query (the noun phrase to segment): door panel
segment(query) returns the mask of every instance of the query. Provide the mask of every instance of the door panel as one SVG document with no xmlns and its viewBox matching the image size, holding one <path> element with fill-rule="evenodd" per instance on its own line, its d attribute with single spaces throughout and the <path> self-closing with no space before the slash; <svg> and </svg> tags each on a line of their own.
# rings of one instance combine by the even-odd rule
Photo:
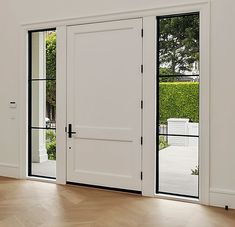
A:
<svg viewBox="0 0 235 227">
<path fill-rule="evenodd" d="M 141 110 L 140 106 L 142 81 L 140 67 L 142 63 L 142 40 L 141 36 L 142 22 L 140 19 L 100 23 L 86 25 L 72 26 L 68 28 L 68 60 L 67 64 L 68 88 L 67 113 L 68 123 L 71 123 L 76 133 L 72 138 L 68 138 L 68 144 L 67 161 L 67 180 L 71 182 L 75 182 L 103 186 L 135 190 L 141 190 L 141 181 L 140 177 L 141 169 Z"/>
</svg>

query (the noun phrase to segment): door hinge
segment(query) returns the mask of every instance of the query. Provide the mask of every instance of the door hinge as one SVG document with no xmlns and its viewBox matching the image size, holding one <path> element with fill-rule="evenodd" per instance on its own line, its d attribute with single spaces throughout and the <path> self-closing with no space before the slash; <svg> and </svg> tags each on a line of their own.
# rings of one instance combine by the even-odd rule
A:
<svg viewBox="0 0 235 227">
<path fill-rule="evenodd" d="M 141 109 L 143 109 L 143 100 L 141 100 Z"/>
<path fill-rule="evenodd" d="M 143 145 L 143 137 L 141 137 L 141 145 Z"/>
<path fill-rule="evenodd" d="M 143 180 L 143 172 L 141 170 L 141 180 Z"/>
<path fill-rule="evenodd" d="M 65 132 L 67 132 L 67 127 L 65 127 Z"/>
<path fill-rule="evenodd" d="M 143 75 L 143 69 L 144 71 L 143 67 L 143 63 L 141 66 L 141 72 Z"/>
<path fill-rule="evenodd" d="M 141 37 L 143 37 L 143 29 L 141 29 Z"/>
</svg>

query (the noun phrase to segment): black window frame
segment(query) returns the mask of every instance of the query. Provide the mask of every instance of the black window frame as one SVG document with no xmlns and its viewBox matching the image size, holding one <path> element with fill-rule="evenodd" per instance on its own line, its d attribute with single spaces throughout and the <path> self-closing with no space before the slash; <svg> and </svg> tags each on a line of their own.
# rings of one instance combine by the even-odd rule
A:
<svg viewBox="0 0 235 227">
<path fill-rule="evenodd" d="M 46 79 L 48 78 L 39 79 L 41 78 L 35 79 L 32 76 L 32 34 L 38 32 L 56 31 L 56 28 L 47 28 L 49 29 L 45 29 L 29 30 L 28 33 L 28 176 L 31 177 L 36 177 L 50 179 L 56 179 L 56 177 L 43 176 L 35 174 L 32 173 L 32 131 L 35 130 L 55 130 L 56 132 L 56 127 L 54 128 L 46 127 L 36 127 L 32 125 L 32 83 L 35 81 L 39 81 L 37 82 L 44 81 L 52 81 L 52 80 L 56 81 L 56 79 Z"/>
<path fill-rule="evenodd" d="M 156 40 L 156 51 L 157 49 L 156 58 L 156 64 L 157 62 L 156 69 L 156 90 L 157 88 L 156 97 L 156 149 L 156 191 L 155 189 L 156 194 L 160 194 L 172 196 L 187 197 L 185 198 L 199 199 L 200 195 L 199 188 L 199 179 L 198 182 L 198 196 L 187 195 L 179 194 L 175 193 L 163 192 L 159 190 L 159 186 L 160 186 L 159 182 L 160 176 L 159 178 L 160 173 L 159 166 L 160 166 L 159 159 L 159 138 L 162 134 L 162 136 L 189 137 L 198 138 L 198 144 L 200 141 L 199 142 L 200 135 L 183 135 L 173 134 L 163 133 L 159 133 L 159 124 L 160 116 L 159 118 L 160 110 L 160 101 L 159 103 L 160 95 L 159 88 L 160 82 L 160 78 L 169 77 L 173 78 L 176 77 L 190 77 L 194 76 L 200 78 L 200 74 L 192 75 L 160 75 L 160 31 L 160 20 L 162 19 L 178 17 L 189 16 L 198 15 L 200 19 L 200 12 L 192 12 L 190 13 L 175 14 L 169 15 L 157 16 L 156 19 L 157 24 L 156 29 L 157 33 Z M 199 40 L 199 47 L 200 45 L 200 38 Z M 198 175 L 198 180 L 200 176 L 201 175 Z M 199 118 L 199 122 L 200 124 L 200 120 Z M 199 50 L 200 52 L 200 47 Z M 200 109 L 200 104 L 199 107 Z"/>
</svg>

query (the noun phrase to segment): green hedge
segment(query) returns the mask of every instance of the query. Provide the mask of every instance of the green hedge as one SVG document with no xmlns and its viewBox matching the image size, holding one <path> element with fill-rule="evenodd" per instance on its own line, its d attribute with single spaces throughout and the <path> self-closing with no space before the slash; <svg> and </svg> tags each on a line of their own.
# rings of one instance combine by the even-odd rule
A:
<svg viewBox="0 0 235 227">
<path fill-rule="evenodd" d="M 56 160 L 56 133 L 52 130 L 47 130 L 46 133 L 46 147 L 49 161 L 50 160 Z"/>
<path fill-rule="evenodd" d="M 160 108 L 160 123 L 166 123 L 168 118 L 189 118 L 191 122 L 199 122 L 199 82 L 161 82 L 159 85 L 160 98 L 159 102 Z"/>
</svg>

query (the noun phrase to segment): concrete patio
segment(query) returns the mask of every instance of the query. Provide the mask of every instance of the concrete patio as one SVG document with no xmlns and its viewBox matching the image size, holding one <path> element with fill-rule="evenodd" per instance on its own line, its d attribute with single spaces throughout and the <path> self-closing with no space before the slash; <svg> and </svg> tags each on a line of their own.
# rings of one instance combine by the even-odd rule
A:
<svg viewBox="0 0 235 227">
<path fill-rule="evenodd" d="M 198 175 L 191 175 L 191 169 L 195 169 L 198 164 L 198 146 L 170 146 L 166 148 L 161 150 L 160 149 L 159 160 L 160 165 L 159 168 L 159 190 L 162 192 L 178 194 L 185 195 L 194 196 L 198 196 Z"/>
<path fill-rule="evenodd" d="M 38 163 L 32 163 L 32 174 L 34 175 L 48 177 L 54 177 L 55 179 L 56 175 L 56 161 L 52 160 L 49 160 L 44 162 Z"/>
</svg>

